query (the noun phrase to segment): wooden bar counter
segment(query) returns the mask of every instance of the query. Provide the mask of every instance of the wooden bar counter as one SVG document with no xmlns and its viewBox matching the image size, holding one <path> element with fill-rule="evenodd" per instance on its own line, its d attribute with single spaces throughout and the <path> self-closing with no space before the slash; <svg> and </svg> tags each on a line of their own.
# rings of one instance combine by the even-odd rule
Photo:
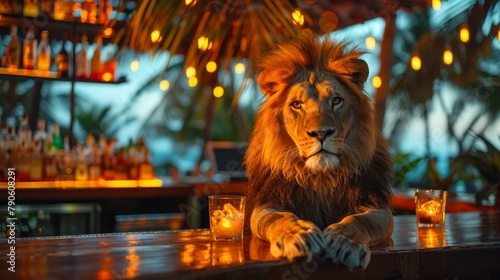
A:
<svg viewBox="0 0 500 280">
<path fill-rule="evenodd" d="M 390 241 L 372 247 L 371 261 L 366 270 L 356 269 L 350 271 L 343 267 L 334 265 L 331 261 L 317 258 L 308 263 L 302 260 L 291 262 L 270 256 L 268 243 L 254 237 L 247 230 L 243 240 L 239 242 L 211 242 L 209 229 L 87 235 L 38 238 L 15 238 L 15 244 L 9 244 L 7 239 L 0 240 L 0 279 L 204 279 L 474 279 L 500 279 L 500 212 L 448 213 L 445 227 L 440 229 L 417 229 L 414 215 L 395 216 L 395 233 Z M 15 254 L 15 272 L 8 271 L 12 250 Z"/>
</svg>

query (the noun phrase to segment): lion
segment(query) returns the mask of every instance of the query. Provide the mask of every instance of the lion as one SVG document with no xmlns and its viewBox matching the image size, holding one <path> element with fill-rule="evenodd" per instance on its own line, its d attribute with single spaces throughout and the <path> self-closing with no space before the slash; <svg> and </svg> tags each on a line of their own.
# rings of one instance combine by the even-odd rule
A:
<svg viewBox="0 0 500 280">
<path fill-rule="evenodd" d="M 265 55 L 256 64 L 258 70 L 257 81 L 266 98 L 256 114 L 255 122 L 244 161 L 250 186 L 248 197 L 251 210 L 250 225 L 252 234 L 270 243 L 270 251 L 273 256 L 290 259 L 305 258 L 309 261 L 315 256 L 331 258 L 334 263 L 344 265 L 349 268 L 366 267 L 370 260 L 369 246 L 390 239 L 394 226 L 390 203 L 391 193 L 391 160 L 388 150 L 388 144 L 375 124 L 372 103 L 363 92 L 363 85 L 368 76 L 368 64 L 359 58 L 362 52 L 327 38 L 322 39 L 310 31 L 299 34 L 295 40 L 283 43 Z"/>
</svg>

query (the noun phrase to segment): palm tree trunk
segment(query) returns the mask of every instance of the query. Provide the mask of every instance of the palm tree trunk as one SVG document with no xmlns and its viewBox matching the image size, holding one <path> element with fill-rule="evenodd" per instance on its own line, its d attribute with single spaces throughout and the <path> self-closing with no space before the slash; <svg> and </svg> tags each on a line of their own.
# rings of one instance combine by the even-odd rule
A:
<svg viewBox="0 0 500 280">
<path fill-rule="evenodd" d="M 383 126 L 384 118 L 385 114 L 386 102 L 387 97 L 390 90 L 390 81 L 392 76 L 393 56 L 393 42 L 395 37 L 396 31 L 395 24 L 396 18 L 396 14 L 393 12 L 389 12 L 384 16 L 386 23 L 381 48 L 380 59 L 381 63 L 379 75 L 382 81 L 381 86 L 377 90 L 375 96 L 375 118 L 377 127 L 382 130 Z"/>
</svg>

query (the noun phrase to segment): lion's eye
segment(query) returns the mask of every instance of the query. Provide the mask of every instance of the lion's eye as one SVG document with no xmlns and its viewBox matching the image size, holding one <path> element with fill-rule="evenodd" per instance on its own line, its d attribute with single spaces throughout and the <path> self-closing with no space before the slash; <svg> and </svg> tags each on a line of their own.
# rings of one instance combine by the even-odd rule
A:
<svg viewBox="0 0 500 280">
<path fill-rule="evenodd" d="M 289 105 L 293 108 L 296 109 L 300 109 L 302 106 L 302 102 L 300 101 L 294 101 Z"/>
<path fill-rule="evenodd" d="M 342 101 L 342 98 L 338 97 L 334 97 L 332 101 L 332 105 L 335 106 L 336 106 L 342 103 L 343 99 Z"/>
</svg>

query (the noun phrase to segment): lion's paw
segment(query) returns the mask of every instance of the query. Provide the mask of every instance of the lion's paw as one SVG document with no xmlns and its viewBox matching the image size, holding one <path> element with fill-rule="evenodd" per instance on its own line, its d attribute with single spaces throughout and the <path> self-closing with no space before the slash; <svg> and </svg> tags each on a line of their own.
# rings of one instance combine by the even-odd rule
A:
<svg viewBox="0 0 500 280">
<path fill-rule="evenodd" d="M 325 253 L 327 257 L 331 258 L 334 263 L 346 265 L 345 266 L 350 269 L 360 267 L 364 269 L 366 268 L 370 260 L 370 250 L 367 245 L 355 241 L 344 236 L 336 225 L 331 225 L 323 231 L 323 235 L 326 245 L 326 251 Z"/>
<path fill-rule="evenodd" d="M 270 241 L 271 246 L 270 251 L 273 256 L 278 257 L 285 257 L 290 261 L 298 258 L 305 257 L 309 262 L 314 255 L 320 254 L 323 252 L 324 242 L 321 232 L 313 223 L 302 220 L 298 220 L 291 223 L 287 223 L 281 227 L 276 227 L 277 232 L 272 233 L 273 237 Z"/>
</svg>

